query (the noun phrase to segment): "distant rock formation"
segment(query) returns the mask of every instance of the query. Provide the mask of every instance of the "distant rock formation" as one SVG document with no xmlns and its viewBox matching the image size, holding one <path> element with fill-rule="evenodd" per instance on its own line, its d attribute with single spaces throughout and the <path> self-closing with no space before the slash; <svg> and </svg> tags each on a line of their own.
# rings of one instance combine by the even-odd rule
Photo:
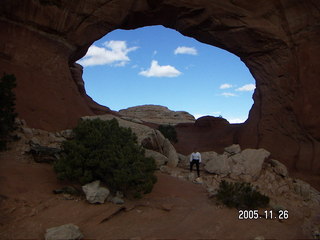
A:
<svg viewBox="0 0 320 240">
<path fill-rule="evenodd" d="M 175 126 L 178 138 L 178 142 L 174 144 L 174 145 L 178 152 L 184 154 L 188 154 L 192 152 L 193 148 L 197 148 L 198 151 L 209 151 L 213 150 L 220 153 L 224 151 L 224 148 L 238 142 L 236 142 L 236 137 L 238 132 L 242 125 L 240 124 L 230 124 L 226 119 L 218 117 L 208 116 L 203 116 L 205 117 L 198 118 L 195 123 L 182 123 Z"/>
<path fill-rule="evenodd" d="M 122 116 L 139 119 L 143 121 L 148 122 L 159 124 L 167 124 L 174 125 L 180 123 L 191 123 L 195 122 L 195 120 L 194 116 L 184 111 L 173 111 L 164 106 L 156 105 L 142 105 L 140 106 L 131 107 L 129 108 L 118 111 L 120 112 L 118 113 Z"/>
</svg>

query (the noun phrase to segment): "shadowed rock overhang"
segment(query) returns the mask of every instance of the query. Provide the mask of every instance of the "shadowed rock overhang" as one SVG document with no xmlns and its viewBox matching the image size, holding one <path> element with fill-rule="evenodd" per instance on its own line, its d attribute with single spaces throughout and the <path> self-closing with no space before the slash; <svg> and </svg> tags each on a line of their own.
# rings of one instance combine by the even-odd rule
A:
<svg viewBox="0 0 320 240">
<path fill-rule="evenodd" d="M 77 0 L 2 0 L 0 4 L 0 71 L 15 74 L 17 78 L 17 110 L 20 117 L 26 120 L 29 126 L 51 130 L 69 128 L 75 125 L 80 116 L 107 112 L 111 110 L 93 102 L 85 93 L 80 69 L 73 63 L 84 56 L 91 43 L 115 29 L 129 29 L 158 24 L 175 29 L 181 33 L 205 43 L 225 49 L 239 56 L 249 69 L 256 81 L 256 89 L 253 97 L 254 103 L 248 119 L 234 136 L 235 141 L 245 147 L 257 148 L 262 147 L 272 152 L 273 156 L 284 162 L 290 167 L 320 173 L 320 117 L 318 110 L 320 103 L 319 93 L 320 85 L 318 78 L 320 71 L 320 2 L 315 0 L 300 1 L 296 0 L 230 0 L 226 1 L 200 0 Z"/>
</svg>

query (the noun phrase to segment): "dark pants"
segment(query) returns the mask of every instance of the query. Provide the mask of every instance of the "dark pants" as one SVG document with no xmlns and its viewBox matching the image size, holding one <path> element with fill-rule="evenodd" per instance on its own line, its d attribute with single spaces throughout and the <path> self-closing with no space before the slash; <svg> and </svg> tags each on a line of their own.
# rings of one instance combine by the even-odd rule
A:
<svg viewBox="0 0 320 240">
<path fill-rule="evenodd" d="M 199 168 L 199 160 L 192 160 L 190 163 L 190 172 L 192 172 L 193 166 L 195 163 L 196 165 L 196 166 L 198 177 L 200 177 Z"/>
</svg>

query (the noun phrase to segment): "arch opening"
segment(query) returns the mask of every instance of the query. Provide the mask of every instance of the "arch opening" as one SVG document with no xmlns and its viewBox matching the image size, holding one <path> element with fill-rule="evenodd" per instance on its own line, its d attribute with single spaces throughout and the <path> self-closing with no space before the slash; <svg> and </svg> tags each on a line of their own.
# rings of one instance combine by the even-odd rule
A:
<svg viewBox="0 0 320 240">
<path fill-rule="evenodd" d="M 113 110 L 117 111 L 131 107 L 151 104 L 165 106 L 174 111 L 185 111 L 197 118 L 208 115 L 213 116 L 221 116 L 231 123 L 241 123 L 246 120 L 253 103 L 252 97 L 255 87 L 255 81 L 245 64 L 235 55 L 225 50 L 200 42 L 193 38 L 184 36 L 175 30 L 156 25 L 130 30 L 114 30 L 92 44 L 87 53 L 78 63 L 84 66 L 83 78 L 85 83 L 87 94 L 100 104 L 107 106 Z"/>
</svg>

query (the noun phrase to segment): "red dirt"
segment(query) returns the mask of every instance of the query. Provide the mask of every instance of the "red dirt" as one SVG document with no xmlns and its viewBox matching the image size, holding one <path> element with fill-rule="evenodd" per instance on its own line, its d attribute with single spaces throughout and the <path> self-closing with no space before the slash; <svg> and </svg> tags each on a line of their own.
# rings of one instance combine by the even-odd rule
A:
<svg viewBox="0 0 320 240">
<path fill-rule="evenodd" d="M 306 238 L 310 236 L 303 233 L 302 227 L 304 220 L 296 208 L 288 208 L 290 216 L 288 220 L 281 222 L 277 220 L 238 220 L 238 211 L 217 205 L 213 200 L 208 198 L 205 188 L 199 185 L 172 177 L 161 173 L 157 173 L 158 179 L 152 193 L 147 195 L 141 200 L 131 201 L 127 200 L 125 205 L 126 210 L 120 212 L 107 221 L 101 222 L 121 207 L 110 203 L 99 205 L 90 205 L 82 198 L 71 200 L 65 200 L 62 196 L 53 194 L 51 190 L 64 186 L 57 180 L 51 165 L 35 163 L 20 156 L 14 151 L 0 153 L 0 220 L 0 239 L 42 239 L 47 228 L 69 223 L 73 223 L 79 226 L 86 239 L 212 239 L 252 239 L 258 236 L 262 236 L 266 238 L 291 239 Z"/>
</svg>

